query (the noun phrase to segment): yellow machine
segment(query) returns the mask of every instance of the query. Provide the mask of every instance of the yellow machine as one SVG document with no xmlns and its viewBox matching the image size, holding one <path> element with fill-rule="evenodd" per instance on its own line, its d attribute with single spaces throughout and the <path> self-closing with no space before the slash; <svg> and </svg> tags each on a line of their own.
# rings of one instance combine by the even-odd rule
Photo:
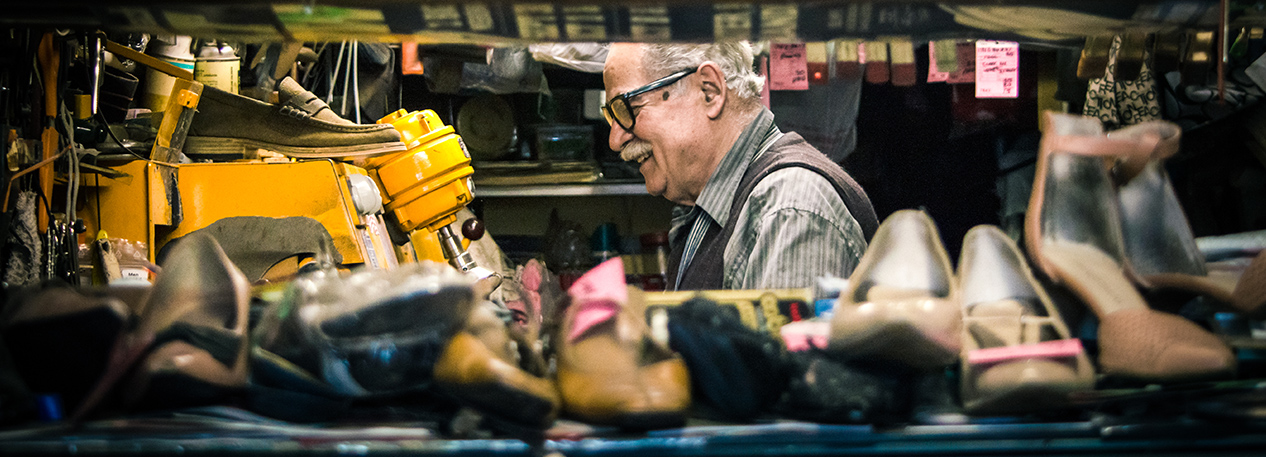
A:
<svg viewBox="0 0 1266 457">
<path fill-rule="evenodd" d="M 221 243 L 228 255 L 253 280 L 262 279 L 283 260 L 294 259 L 279 274 L 293 272 L 303 257 L 312 257 L 326 241 L 335 249 L 335 261 L 341 265 L 385 268 L 422 259 L 445 261 L 466 272 L 476 267 L 449 226 L 459 211 L 472 201 L 470 159 L 459 137 L 430 110 L 410 113 L 401 110 L 380 120 L 399 129 L 408 148 L 405 152 L 346 163 L 325 159 L 269 163 L 261 161 L 185 164 L 136 161 L 114 168 L 125 176 L 101 179 L 96 188 L 98 194 L 87 199 L 89 215 L 100 205 L 102 221 L 93 229 L 107 229 L 112 236 L 148 243 L 151 261 L 158 262 L 166 244 L 199 230 L 209 230 Z M 387 223 L 393 222 L 410 241 L 398 247 L 388 234 Z M 380 213 L 385 210 L 391 216 L 387 222 Z"/>
<path fill-rule="evenodd" d="M 456 220 L 456 213 L 470 203 L 473 197 L 472 169 L 470 155 L 460 137 L 454 133 L 454 128 L 443 124 L 433 110 L 409 112 L 400 110 L 379 120 L 380 124 L 392 124 L 400 133 L 408 151 L 395 155 L 365 159 L 363 165 L 384 195 L 385 209 L 392 214 L 400 229 L 407 233 L 418 258 L 439 261 L 448 260 L 461 271 L 468 271 L 475 266 L 449 226 Z"/>
</svg>

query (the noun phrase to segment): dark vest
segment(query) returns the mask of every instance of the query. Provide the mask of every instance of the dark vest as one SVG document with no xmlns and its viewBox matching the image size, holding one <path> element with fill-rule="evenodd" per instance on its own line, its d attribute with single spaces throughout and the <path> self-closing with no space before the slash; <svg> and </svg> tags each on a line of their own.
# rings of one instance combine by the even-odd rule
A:
<svg viewBox="0 0 1266 457">
<path fill-rule="evenodd" d="M 859 224 L 868 244 L 879 224 L 873 206 L 864 191 L 842 168 L 806 142 L 797 133 L 787 133 L 756 159 L 745 172 L 732 201 L 727 226 L 721 229 L 716 223 L 710 225 L 688 268 L 684 271 L 679 290 L 708 290 L 721 288 L 723 279 L 723 256 L 725 247 L 734 231 L 737 217 L 755 186 L 770 173 L 786 167 L 802 167 L 813 171 L 824 177 L 832 184 L 853 217 Z M 677 272 L 682 259 L 690 228 L 684 227 L 672 242 L 672 252 L 670 256 L 668 285 L 675 284 Z"/>
</svg>

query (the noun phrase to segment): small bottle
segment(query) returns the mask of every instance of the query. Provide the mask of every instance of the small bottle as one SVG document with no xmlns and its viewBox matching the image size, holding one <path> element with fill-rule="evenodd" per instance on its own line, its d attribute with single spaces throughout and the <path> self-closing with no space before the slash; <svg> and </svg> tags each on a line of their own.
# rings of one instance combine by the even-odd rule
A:
<svg viewBox="0 0 1266 457">
<path fill-rule="evenodd" d="M 592 252 L 592 265 L 598 265 L 611 258 L 620 256 L 618 245 L 620 240 L 616 224 L 608 222 L 598 226 L 590 237 L 590 241 Z"/>
<path fill-rule="evenodd" d="M 642 289 L 649 291 L 661 291 L 667 289 L 668 265 L 669 249 L 667 232 L 654 232 L 641 235 L 640 239 L 643 253 L 645 270 L 642 276 Z"/>
</svg>

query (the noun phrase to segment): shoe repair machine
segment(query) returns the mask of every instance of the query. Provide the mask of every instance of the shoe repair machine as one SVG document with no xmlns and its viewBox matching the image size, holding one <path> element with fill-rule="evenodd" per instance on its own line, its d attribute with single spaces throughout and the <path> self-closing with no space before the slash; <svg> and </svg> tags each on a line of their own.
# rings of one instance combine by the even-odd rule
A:
<svg viewBox="0 0 1266 457">
<path fill-rule="evenodd" d="M 118 175 L 93 178 L 85 186 L 95 186 L 96 194 L 85 197 L 86 213 L 102 215 L 96 224 L 88 223 L 91 234 L 104 229 L 111 238 L 146 242 L 150 263 L 160 261 L 168 244 L 195 231 L 209 231 L 252 282 L 295 273 L 303 260 L 328 251 L 336 265 L 384 268 L 424 259 L 449 263 L 463 272 L 477 268 L 458 236 L 449 227 L 472 198 L 470 155 L 453 127 L 444 125 L 433 111 L 395 112 L 378 121 L 396 127 L 408 149 L 403 152 L 348 161 L 325 159 L 176 164 L 176 157 L 198 102 L 202 86 L 188 72 L 111 42 L 106 49 L 178 78 L 149 160 L 137 160 L 114 167 Z"/>
</svg>

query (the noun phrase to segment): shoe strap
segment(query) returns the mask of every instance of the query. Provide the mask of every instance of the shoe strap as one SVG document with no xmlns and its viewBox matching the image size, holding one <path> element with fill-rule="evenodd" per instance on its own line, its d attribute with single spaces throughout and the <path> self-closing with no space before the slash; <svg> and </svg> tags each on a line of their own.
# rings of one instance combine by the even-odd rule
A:
<svg viewBox="0 0 1266 457">
<path fill-rule="evenodd" d="M 1155 160 L 1165 160 L 1179 152 L 1181 137 L 1181 127 L 1173 123 L 1164 121 L 1149 121 L 1108 133 L 1108 137 L 1130 140 L 1141 140 L 1145 143 L 1155 141 L 1155 146 L 1149 155 L 1133 155 L 1125 157 L 1117 166 L 1114 172 L 1120 182 L 1127 182 L 1140 173 L 1149 162 Z"/>
</svg>

